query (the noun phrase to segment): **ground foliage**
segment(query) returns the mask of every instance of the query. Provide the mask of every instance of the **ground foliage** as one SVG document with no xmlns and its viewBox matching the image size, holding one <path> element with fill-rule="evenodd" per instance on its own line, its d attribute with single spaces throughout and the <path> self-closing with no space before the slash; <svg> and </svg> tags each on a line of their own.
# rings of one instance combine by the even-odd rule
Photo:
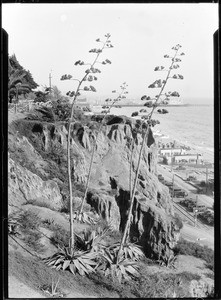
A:
<svg viewBox="0 0 221 300">
<path fill-rule="evenodd" d="M 180 239 L 174 249 L 174 251 L 176 255 L 180 254 L 189 255 L 202 259 L 207 262 L 207 267 L 214 271 L 214 251 L 207 246 L 202 246 L 197 243 L 188 241 L 183 239 Z"/>
</svg>

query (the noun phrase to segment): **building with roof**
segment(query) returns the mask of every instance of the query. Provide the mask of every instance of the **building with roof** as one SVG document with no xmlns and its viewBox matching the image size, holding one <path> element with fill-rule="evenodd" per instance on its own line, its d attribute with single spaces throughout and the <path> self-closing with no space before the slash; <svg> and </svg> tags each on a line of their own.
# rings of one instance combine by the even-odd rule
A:
<svg viewBox="0 0 221 300">
<path fill-rule="evenodd" d="M 178 147 L 176 148 L 163 148 L 159 149 L 159 155 L 161 156 L 170 157 L 176 155 L 181 155 L 186 153 L 186 150 L 182 148 Z"/>
</svg>

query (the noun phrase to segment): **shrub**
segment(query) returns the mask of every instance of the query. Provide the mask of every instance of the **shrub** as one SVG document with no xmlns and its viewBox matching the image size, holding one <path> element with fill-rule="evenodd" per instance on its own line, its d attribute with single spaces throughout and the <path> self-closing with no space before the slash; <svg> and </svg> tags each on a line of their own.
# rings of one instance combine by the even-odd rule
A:
<svg viewBox="0 0 221 300">
<path fill-rule="evenodd" d="M 179 229 L 180 231 L 183 227 L 183 223 L 178 214 L 175 213 L 175 215 L 173 219 L 175 224 Z"/>
<path fill-rule="evenodd" d="M 163 159 L 162 163 L 166 165 L 168 165 L 168 161 L 167 157 L 164 156 Z"/>
<path fill-rule="evenodd" d="M 37 252 L 42 252 L 45 248 L 45 247 L 40 241 L 41 235 L 42 237 L 41 233 L 33 230 L 24 230 L 23 233 L 24 235 L 22 239 L 27 245 Z"/>
<path fill-rule="evenodd" d="M 29 204 L 41 207 L 45 207 L 51 209 L 52 209 L 52 208 L 48 202 L 42 201 L 38 199 L 39 200 L 29 200 L 25 203 L 26 205 Z"/>
<path fill-rule="evenodd" d="M 18 220 L 21 230 L 34 230 L 38 228 L 41 222 L 41 220 L 36 213 L 31 212 L 33 211 L 26 210 L 19 214 Z"/>
<path fill-rule="evenodd" d="M 202 212 L 198 214 L 198 218 L 203 222 L 204 222 L 209 225 L 212 226 L 214 226 L 214 214 L 212 212 L 208 211 L 203 211 L 205 212 Z"/>
<path fill-rule="evenodd" d="M 131 285 L 132 292 L 139 298 L 162 298 L 173 297 L 174 292 L 182 297 L 186 295 L 186 291 L 182 291 L 179 286 L 180 282 L 189 282 L 192 280 L 199 280 L 201 276 L 187 272 L 184 272 L 176 274 L 172 273 L 164 273 L 157 272 L 159 273 L 150 274 L 146 272 L 146 267 L 141 272 L 141 276 L 139 277 L 137 282 Z"/>
<path fill-rule="evenodd" d="M 41 235 L 42 236 L 38 229 L 40 224 L 41 224 L 41 219 L 38 217 L 39 216 L 31 211 L 26 210 L 26 211 L 21 212 L 16 219 L 21 233 L 21 238 L 27 245 L 33 249 L 38 252 L 40 252 L 44 250 L 44 244 L 43 246 L 40 242 Z"/>
<path fill-rule="evenodd" d="M 105 236 L 105 240 L 107 244 L 112 245 L 120 241 L 122 237 L 122 233 L 119 231 L 114 229 L 111 223 L 110 223 L 106 220 L 102 218 L 96 223 L 97 224 L 91 226 L 92 230 L 96 230 L 95 231 L 99 228 L 104 231 L 108 229 L 107 235 Z"/>
<path fill-rule="evenodd" d="M 56 101 L 52 101 L 52 109 L 55 115 L 57 116 L 58 120 L 67 120 L 69 117 L 70 119 L 71 105 L 68 101 L 62 101 L 58 100 Z"/>
<path fill-rule="evenodd" d="M 53 230 L 54 232 L 50 239 L 53 245 L 55 245 L 57 247 L 59 246 L 61 248 L 70 246 L 69 245 L 69 243 L 70 233 L 66 230 L 62 228 L 58 225 L 52 225 L 54 230 Z"/>
</svg>

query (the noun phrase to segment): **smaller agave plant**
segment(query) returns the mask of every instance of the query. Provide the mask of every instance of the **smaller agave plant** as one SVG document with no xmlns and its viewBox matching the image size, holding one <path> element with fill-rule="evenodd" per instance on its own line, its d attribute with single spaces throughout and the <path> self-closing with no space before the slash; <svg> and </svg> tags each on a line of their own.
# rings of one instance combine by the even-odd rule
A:
<svg viewBox="0 0 221 300">
<path fill-rule="evenodd" d="M 95 219 L 90 216 L 85 212 L 74 211 L 73 214 L 73 219 L 78 222 L 83 223 L 89 224 L 90 225 L 94 225 L 96 224 L 98 220 Z"/>
<path fill-rule="evenodd" d="M 56 297 L 59 298 L 64 297 L 64 294 L 60 291 L 58 287 L 59 281 L 60 279 L 57 280 L 57 282 L 54 282 L 53 278 L 52 281 L 51 285 L 45 284 L 40 287 L 40 288 L 44 293 L 49 295 L 49 297 L 54 297 L 52 298 Z"/>
<path fill-rule="evenodd" d="M 141 247 L 133 243 L 128 242 L 127 245 L 126 243 L 122 249 L 122 256 L 126 259 L 130 259 L 136 261 L 137 261 L 141 260 L 144 256 L 144 254 L 142 250 L 141 251 Z M 120 248 L 120 242 L 118 243 L 116 243 L 110 246 L 109 246 L 108 250 L 112 253 L 118 253 L 118 252 Z"/>
<path fill-rule="evenodd" d="M 117 280 L 120 284 L 122 281 L 122 279 L 129 280 L 133 277 L 138 277 L 139 275 L 138 269 L 138 265 L 137 261 L 133 261 L 130 259 L 125 258 L 124 254 L 119 255 L 117 251 L 115 253 L 115 251 L 111 253 L 110 251 L 106 250 L 101 256 L 100 264 L 97 268 L 97 270 L 104 274 L 104 276 L 110 276 L 113 280 Z"/>
<path fill-rule="evenodd" d="M 85 251 L 100 252 L 104 253 L 103 252 L 106 246 L 106 243 L 104 242 L 104 238 L 111 230 L 112 232 L 112 227 L 109 223 L 107 227 L 103 229 L 100 227 L 99 227 L 95 230 L 91 230 L 91 229 L 83 231 L 83 236 L 81 236 L 75 233 L 76 239 L 76 247 L 81 250 Z"/>
</svg>

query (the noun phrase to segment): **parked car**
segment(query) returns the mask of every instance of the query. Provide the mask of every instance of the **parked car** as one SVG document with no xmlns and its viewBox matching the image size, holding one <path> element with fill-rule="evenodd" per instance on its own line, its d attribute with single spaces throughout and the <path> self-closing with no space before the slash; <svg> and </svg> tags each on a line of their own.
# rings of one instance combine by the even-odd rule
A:
<svg viewBox="0 0 221 300">
<path fill-rule="evenodd" d="M 194 176 L 189 176 L 187 179 L 187 181 L 192 181 L 196 180 L 196 177 Z"/>
<path fill-rule="evenodd" d="M 186 191 L 179 189 L 175 190 L 173 192 L 173 197 L 182 198 L 186 197 L 187 195 L 188 197 L 188 193 Z"/>
<path fill-rule="evenodd" d="M 159 173 L 158 178 L 160 181 L 162 179 L 163 181 L 164 178 L 161 173 L 160 175 Z"/>
<path fill-rule="evenodd" d="M 164 184 L 169 187 L 174 185 L 173 184 L 172 182 L 165 181 L 165 183 Z"/>
<path fill-rule="evenodd" d="M 196 206 L 196 204 L 194 200 L 190 198 L 189 199 L 185 199 L 180 201 L 180 203 L 181 205 L 186 207 L 188 210 L 193 212 Z"/>
<path fill-rule="evenodd" d="M 200 194 L 201 194 L 205 191 L 201 188 L 199 186 L 197 189 L 197 193 Z"/>
<path fill-rule="evenodd" d="M 196 206 L 196 210 L 199 212 L 203 212 L 207 210 L 206 206 L 204 205 L 198 205 L 200 206 Z"/>
<path fill-rule="evenodd" d="M 186 170 L 186 168 L 184 166 L 180 165 L 177 167 L 176 166 L 176 170 Z"/>
</svg>

